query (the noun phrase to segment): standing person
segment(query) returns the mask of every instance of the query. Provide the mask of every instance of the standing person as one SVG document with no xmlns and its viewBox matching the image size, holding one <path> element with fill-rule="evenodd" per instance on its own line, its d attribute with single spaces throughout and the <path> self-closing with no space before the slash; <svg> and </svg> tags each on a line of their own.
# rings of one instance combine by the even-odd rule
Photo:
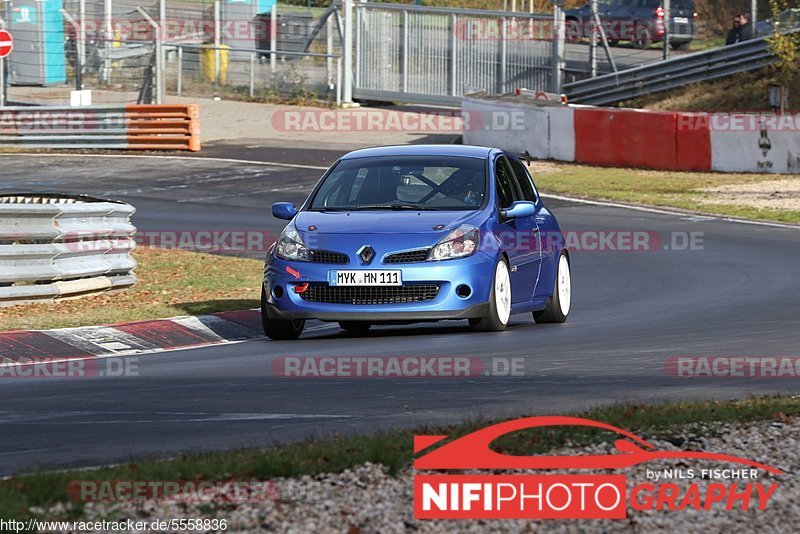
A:
<svg viewBox="0 0 800 534">
<path fill-rule="evenodd" d="M 733 24 L 727 35 L 725 44 L 728 45 L 735 44 L 741 40 L 741 15 L 736 15 L 733 20 Z"/>
<path fill-rule="evenodd" d="M 739 42 L 747 40 L 752 39 L 753 35 L 752 27 L 749 18 L 748 14 L 743 13 L 739 15 L 740 21 L 740 37 Z"/>
</svg>

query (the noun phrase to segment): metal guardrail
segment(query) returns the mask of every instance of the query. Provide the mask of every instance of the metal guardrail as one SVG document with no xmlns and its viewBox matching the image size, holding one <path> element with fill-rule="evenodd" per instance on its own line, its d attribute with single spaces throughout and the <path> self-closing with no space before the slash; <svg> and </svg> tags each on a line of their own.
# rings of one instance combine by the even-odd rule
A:
<svg viewBox="0 0 800 534">
<path fill-rule="evenodd" d="M 0 195 L 0 307 L 38 301 L 51 301 L 129 287 L 137 281 L 134 271 L 137 262 L 129 255 L 135 245 L 134 236 L 136 230 L 129 220 L 135 211 L 133 206 L 120 202 L 106 201 L 85 197 L 69 197 L 54 195 Z"/>
<path fill-rule="evenodd" d="M 48 148 L 156 150 L 200 150 L 199 109 L 197 105 L 141 105 L 131 104 L 123 106 L 71 107 L 57 106 L 13 107 L 3 108 L 0 114 L 0 146 L 11 146 L 33 148 Z"/>
<path fill-rule="evenodd" d="M 690 84 L 712 80 L 738 73 L 756 70 L 770 65 L 775 60 L 766 38 L 758 38 L 736 44 L 701 52 L 689 54 L 656 63 L 570 83 L 564 85 L 564 91 L 571 103 L 606 105 L 649 94 L 668 90 Z M 800 32 L 794 29 L 790 34 Z"/>
</svg>

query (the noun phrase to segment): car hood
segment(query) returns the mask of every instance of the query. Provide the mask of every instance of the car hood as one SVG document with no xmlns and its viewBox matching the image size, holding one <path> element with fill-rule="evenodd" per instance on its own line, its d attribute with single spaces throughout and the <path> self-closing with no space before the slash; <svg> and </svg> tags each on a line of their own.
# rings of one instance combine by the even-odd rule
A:
<svg viewBox="0 0 800 534">
<path fill-rule="evenodd" d="M 315 227 L 314 234 L 429 234 L 434 235 L 452 230 L 465 223 L 479 225 L 475 220 L 480 218 L 480 211 L 409 211 L 363 211 L 341 212 L 317 212 L 303 211 L 297 214 L 294 221 L 296 227 L 302 234 L 307 234 L 311 226 Z"/>
</svg>

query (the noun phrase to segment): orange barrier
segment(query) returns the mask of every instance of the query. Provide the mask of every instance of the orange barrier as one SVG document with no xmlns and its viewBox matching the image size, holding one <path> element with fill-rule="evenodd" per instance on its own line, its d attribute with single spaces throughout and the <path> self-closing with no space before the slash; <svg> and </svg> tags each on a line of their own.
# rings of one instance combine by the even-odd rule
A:
<svg viewBox="0 0 800 534">
<path fill-rule="evenodd" d="M 179 105 L 170 104 L 162 105 L 148 105 L 133 104 L 125 106 L 125 122 L 127 130 L 127 143 L 129 149 L 138 150 L 182 150 L 197 151 L 201 150 L 199 115 L 199 108 L 197 104 Z"/>
</svg>

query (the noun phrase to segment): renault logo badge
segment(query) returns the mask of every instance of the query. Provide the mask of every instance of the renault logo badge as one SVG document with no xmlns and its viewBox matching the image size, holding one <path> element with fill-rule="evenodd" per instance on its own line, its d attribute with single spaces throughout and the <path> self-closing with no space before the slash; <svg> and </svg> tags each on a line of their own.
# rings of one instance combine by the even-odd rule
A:
<svg viewBox="0 0 800 534">
<path fill-rule="evenodd" d="M 369 264 L 375 256 L 375 252 L 373 248 L 368 245 L 364 245 L 366 246 L 361 247 L 357 253 L 363 265 L 364 264 Z"/>
</svg>

